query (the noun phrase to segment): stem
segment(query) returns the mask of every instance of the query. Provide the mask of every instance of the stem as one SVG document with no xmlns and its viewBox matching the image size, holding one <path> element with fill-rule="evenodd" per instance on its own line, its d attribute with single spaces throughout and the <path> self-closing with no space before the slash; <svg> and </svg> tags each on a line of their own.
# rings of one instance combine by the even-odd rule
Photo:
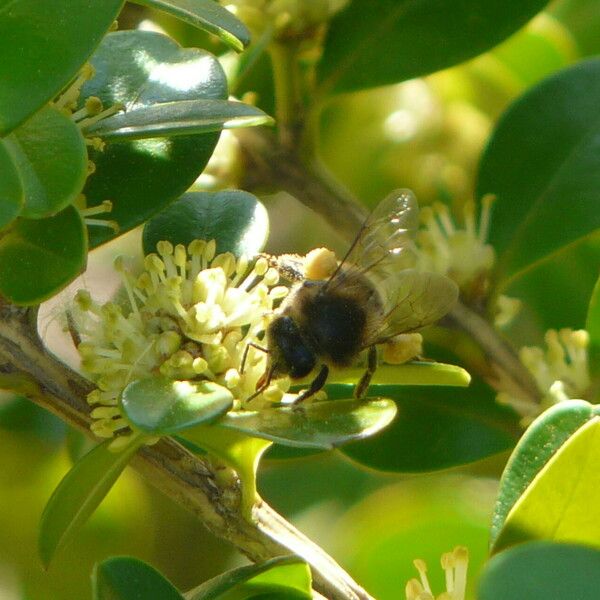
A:
<svg viewBox="0 0 600 600">
<path fill-rule="evenodd" d="M 260 502 L 254 507 L 253 524 L 244 519 L 240 511 L 241 497 L 239 481 L 225 486 L 216 478 L 209 462 L 192 454 L 172 439 L 163 437 L 156 445 L 143 447 L 133 459 L 133 466 L 150 480 L 152 484 L 201 519 L 212 532 L 231 543 L 254 562 L 294 553 L 305 559 L 312 568 L 314 588 L 330 600 L 372 600 L 371 596 L 364 590 L 330 557 L 319 547 L 299 532 L 264 502 Z M 0 374 L 17 375 L 33 380 L 37 384 L 35 392 L 28 395 L 31 400 L 59 417 L 68 424 L 92 437 L 89 427 L 91 421 L 86 396 L 94 388 L 90 382 L 52 356 L 45 348 L 37 333 L 37 314 L 35 310 L 18 308 L 11 305 L 0 303 Z"/>
</svg>

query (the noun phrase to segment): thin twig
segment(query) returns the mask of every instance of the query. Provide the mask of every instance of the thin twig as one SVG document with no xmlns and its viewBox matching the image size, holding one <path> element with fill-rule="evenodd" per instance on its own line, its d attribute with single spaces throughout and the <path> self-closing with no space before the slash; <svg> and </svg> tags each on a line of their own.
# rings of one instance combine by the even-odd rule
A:
<svg viewBox="0 0 600 600">
<path fill-rule="evenodd" d="M 329 556 L 318 546 L 305 537 L 264 502 L 259 502 L 254 510 L 254 524 L 242 518 L 240 508 L 240 490 L 238 480 L 226 485 L 216 478 L 211 463 L 194 455 L 170 438 L 163 438 L 156 445 L 143 448 L 134 459 L 133 466 L 150 480 L 152 484 L 198 517 L 216 535 L 228 541 L 253 561 L 260 561 L 292 553 L 303 557 L 312 568 L 314 589 L 332 600 L 372 600 L 371 596 L 364 590 Z M 90 409 L 85 397 L 94 388 L 90 382 L 52 356 L 37 336 L 36 311 L 0 304 L 0 373 L 24 375 L 34 381 L 36 392 L 29 395 L 31 400 L 60 417 L 65 422 L 90 436 Z"/>
</svg>

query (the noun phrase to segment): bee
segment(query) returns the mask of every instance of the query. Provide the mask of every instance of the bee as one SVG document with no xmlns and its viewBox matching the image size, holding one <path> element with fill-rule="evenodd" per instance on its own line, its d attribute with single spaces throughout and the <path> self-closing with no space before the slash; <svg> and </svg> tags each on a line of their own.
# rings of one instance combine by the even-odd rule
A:
<svg viewBox="0 0 600 600">
<path fill-rule="evenodd" d="M 416 331 L 440 319 L 451 309 L 459 296 L 455 282 L 440 274 L 419 271 L 414 268 L 416 255 L 413 238 L 419 225 L 418 204 L 411 190 L 396 190 L 379 204 L 363 224 L 349 249 L 330 277 L 322 280 L 303 279 L 295 285 L 266 331 L 267 353 L 267 368 L 250 399 L 263 392 L 274 378 L 289 376 L 292 380 L 304 378 L 313 372 L 317 373 L 311 384 L 294 402 L 301 402 L 318 392 L 325 384 L 331 367 L 346 367 L 354 363 L 361 352 L 368 351 L 366 371 L 355 387 L 354 396 L 359 399 L 364 397 L 377 366 L 377 345 L 387 342 L 398 335 Z"/>
</svg>

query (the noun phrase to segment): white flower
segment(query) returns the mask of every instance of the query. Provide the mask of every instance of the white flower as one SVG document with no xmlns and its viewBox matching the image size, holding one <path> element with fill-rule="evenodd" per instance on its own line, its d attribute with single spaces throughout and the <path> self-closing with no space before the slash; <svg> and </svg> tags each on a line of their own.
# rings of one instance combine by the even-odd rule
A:
<svg viewBox="0 0 600 600">
<path fill-rule="evenodd" d="M 524 417 L 523 422 L 527 424 L 547 408 L 559 402 L 575 398 L 581 398 L 590 386 L 588 359 L 589 334 L 584 330 L 575 330 L 566 328 L 559 331 L 550 329 L 545 333 L 546 350 L 536 346 L 522 348 L 519 353 L 521 361 L 532 375 L 542 396 L 540 405 L 531 403 L 505 392 L 498 394 L 498 402 L 511 406 Z"/>
<path fill-rule="evenodd" d="M 442 555 L 441 560 L 441 565 L 445 572 L 446 586 L 446 591 L 436 596 L 433 593 L 427 577 L 427 565 L 422 559 L 416 559 L 413 564 L 419 573 L 420 579 L 411 579 L 407 584 L 405 590 L 406 596 L 406 600 L 464 600 L 466 592 L 467 571 L 468 565 L 468 552 L 467 548 L 459 546 L 452 551 Z"/>
<path fill-rule="evenodd" d="M 131 427 L 120 412 L 119 399 L 123 390 L 131 381 L 153 375 L 161 375 L 177 380 L 209 380 L 229 388 L 237 402 L 234 408 L 240 408 L 253 393 L 266 368 L 266 354 L 249 345 L 250 341 L 260 345 L 260 338 L 271 320 L 275 303 L 287 295 L 288 289 L 278 285 L 279 274 L 261 257 L 250 269 L 247 258 L 236 259 L 231 253 L 215 255 L 216 243 L 196 240 L 186 249 L 181 244 L 174 247 L 168 242 L 158 242 L 158 253 L 146 256 L 142 274 L 135 279 L 125 269 L 121 258 L 114 262 L 122 276 L 128 300 L 125 307 L 112 301 L 99 306 L 86 291 L 78 292 L 73 316 L 81 338 L 79 346 L 83 369 L 98 386 L 87 398 L 94 408 L 92 429 L 97 436 L 108 438 Z M 276 381 L 260 396 L 252 401 L 252 408 L 260 407 L 262 402 L 280 401 L 290 382 L 284 378 Z M 247 348 L 248 354 L 243 374 L 241 370 L 242 356 Z"/>
<path fill-rule="evenodd" d="M 464 290 L 478 284 L 487 274 L 495 263 L 495 253 L 493 247 L 486 242 L 488 233 L 493 196 L 488 195 L 483 198 L 479 223 L 478 225 L 475 218 L 475 206 L 473 202 L 468 202 L 463 206 L 464 228 L 457 225 L 446 205 L 439 203 L 421 209 L 421 220 L 424 226 L 417 235 L 419 267 L 425 271 L 433 271 L 449 276 Z"/>
</svg>

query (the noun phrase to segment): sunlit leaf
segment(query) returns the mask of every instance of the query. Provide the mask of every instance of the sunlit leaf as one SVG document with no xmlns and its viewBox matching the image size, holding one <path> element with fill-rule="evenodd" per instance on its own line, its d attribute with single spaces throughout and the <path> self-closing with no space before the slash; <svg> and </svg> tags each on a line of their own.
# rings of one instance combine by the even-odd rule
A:
<svg viewBox="0 0 600 600">
<path fill-rule="evenodd" d="M 166 12 L 183 21 L 193 26 L 198 27 L 214 34 L 235 49 L 241 52 L 250 40 L 250 34 L 244 25 L 227 10 L 214 0 L 132 0 L 136 3 Z"/>
<path fill-rule="evenodd" d="M 216 426 L 235 430 L 250 435 L 293 446 L 328 449 L 371 435 L 388 425 L 393 419 L 396 413 L 396 406 L 391 400 L 381 399 L 372 399 L 364 400 L 346 399 L 342 400 L 313 402 L 302 405 L 265 408 L 255 411 L 241 411 L 228 413 Z"/>
<path fill-rule="evenodd" d="M 195 48 L 183 49 L 167 36 L 145 31 L 121 31 L 107 36 L 91 60 L 96 72 L 95 77 L 84 85 L 81 97 L 98 96 L 106 107 L 122 102 L 126 111 L 146 109 L 156 104 L 203 99 L 227 99 L 227 87 L 224 73 L 216 58 L 204 51 Z M 113 210 L 106 218 L 115 220 L 123 232 L 143 222 L 185 192 L 201 172 L 208 161 L 219 137 L 217 132 L 171 138 L 159 137 L 107 145 L 104 151 L 91 153 L 97 170 L 89 177 L 84 191 L 89 206 L 95 206 L 106 200 L 112 200 Z M 90 230 L 92 247 L 106 241 L 116 234 L 106 227 L 92 226 Z"/>
<path fill-rule="evenodd" d="M 210 381 L 193 382 L 189 381 L 175 381 L 166 377 L 158 376 L 134 381 L 124 389 L 121 398 L 121 405 L 125 415 L 136 428 L 148 433 L 162 435 L 170 434 L 195 425 L 213 421 L 228 411 L 233 405 L 233 396 L 228 389 Z"/>
<path fill-rule="evenodd" d="M 600 227 L 600 122 L 597 116 L 597 106 L 600 101 L 600 60 L 592 59 L 568 68 L 545 80 L 516 101 L 503 115 L 482 157 L 477 188 L 479 197 L 489 192 L 497 196 L 491 221 L 490 240 L 499 254 L 498 281 L 500 288 L 526 269 L 564 247 L 592 233 Z"/>
<path fill-rule="evenodd" d="M 210 240 L 215 239 L 217 243 L 216 249 L 217 253 L 231 252 L 238 257 L 242 255 L 252 257 L 262 250 L 267 240 L 269 229 L 268 214 L 263 204 L 252 194 L 236 190 L 226 190 L 218 192 L 188 192 L 144 225 L 143 238 L 144 253 L 155 252 L 157 242 L 167 240 L 174 244 L 187 244 L 196 239 Z"/>
<path fill-rule="evenodd" d="M 540 471 L 565 442 L 583 425 L 599 413 L 599 409 L 579 399 L 559 404 L 546 411 L 531 424 L 515 448 L 501 478 L 499 490 L 494 512 L 490 536 L 490 543 L 493 547 L 509 512 Z"/>
<path fill-rule="evenodd" d="M 92 577 L 93 600 L 183 600 L 183 596 L 178 591 L 166 578 L 150 565 L 138 559 L 130 557 L 112 557 L 95 565 Z"/>
<path fill-rule="evenodd" d="M 81 216 L 76 208 L 69 206 L 55 216 L 42 219 L 31 220 L 18 218 L 0 240 L 0 294 L 18 304 L 28 305 L 38 303 L 56 293 L 82 272 L 86 261 L 87 239 Z"/>
<path fill-rule="evenodd" d="M 285 600 L 299 600 L 312 598 L 311 589 L 311 575 L 309 567 L 301 558 L 294 556 L 283 556 L 261 563 L 243 567 L 229 571 L 210 580 L 185 594 L 186 600 L 244 600 L 254 598 L 269 598 Z"/>
<path fill-rule="evenodd" d="M 70 118 L 55 107 L 47 106 L 34 115 L 14 131 L 5 141 L 7 147 L 19 172 L 25 195 L 25 205 L 20 213 L 23 218 L 41 218 L 53 215 L 70 205 L 82 191 L 87 175 L 87 151 L 83 137 L 79 129 Z"/>
<path fill-rule="evenodd" d="M 217 132 L 223 129 L 232 129 L 266 124 L 272 122 L 272 118 L 256 107 L 239 102 L 223 100 L 183 100 L 175 102 L 164 102 L 133 110 L 110 117 L 94 124 L 86 129 L 86 134 L 100 137 L 107 141 L 115 142 L 150 138 L 160 136 L 173 136 L 199 134 Z"/>
<path fill-rule="evenodd" d="M 61 481 L 49 500 L 42 515 L 39 534 L 39 553 L 44 565 L 48 567 L 55 554 L 80 528 L 88 519 L 110 490 L 142 441 L 138 438 L 138 443 L 133 442 L 127 447 L 118 452 L 112 452 L 107 448 L 112 440 L 108 440 L 93 449 L 78 462 L 74 466 Z"/>
<path fill-rule="evenodd" d="M 543 542 L 536 542 L 518 546 L 492 557 L 481 576 L 477 598 L 481 600 L 550 600 L 597 600 L 600 586 L 600 552 L 592 548 L 567 544 L 555 544 Z"/>
<path fill-rule="evenodd" d="M 510 510 L 494 545 L 494 551 L 498 552 L 503 549 L 526 541 L 543 540 L 573 542 L 600 547 L 600 489 L 598 485 L 598 465 L 600 461 L 600 417 L 594 417 L 575 432 L 550 459 Z"/>
<path fill-rule="evenodd" d="M 39 0 L 4 0 L 0 4 L 0 93 L 0 135 L 6 135 L 55 96 L 74 76 L 98 44 L 117 16 L 123 4 L 123 0 L 105 0 L 101 2 L 91 2 L 87 0 L 55 0 L 45 3 L 41 13 Z"/>
<path fill-rule="evenodd" d="M 485 2 L 470 0 L 454 3 L 443 0 L 422 0 L 418 2 L 400 2 L 396 0 L 352 0 L 331 22 L 325 42 L 324 54 L 319 64 L 319 78 L 323 89 L 336 92 L 357 90 L 394 83 L 423 75 L 459 63 L 492 47 L 521 27 L 547 4 L 544 0 L 524 0 L 509 7 L 500 0 L 489 0 Z"/>
</svg>

